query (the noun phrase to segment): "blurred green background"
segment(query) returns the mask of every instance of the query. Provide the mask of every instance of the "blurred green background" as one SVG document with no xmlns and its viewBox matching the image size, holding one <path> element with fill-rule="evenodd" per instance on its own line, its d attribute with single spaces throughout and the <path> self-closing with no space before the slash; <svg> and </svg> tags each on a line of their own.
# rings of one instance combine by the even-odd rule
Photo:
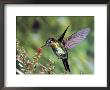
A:
<svg viewBox="0 0 110 90">
<path fill-rule="evenodd" d="M 36 53 L 37 48 L 41 47 L 49 37 L 53 37 L 57 39 L 59 38 L 62 33 L 63 33 L 67 26 L 69 26 L 68 30 L 65 36 L 65 38 L 78 31 L 85 28 L 90 28 L 90 32 L 86 39 L 74 48 L 69 50 L 68 53 L 68 60 L 71 70 L 71 74 L 94 74 L 94 17 L 92 16 L 17 16 L 16 19 L 16 39 L 20 41 L 20 45 L 24 47 L 28 54 L 30 59 L 32 59 L 34 54 Z M 55 73 L 57 74 L 64 73 L 64 67 L 62 61 L 59 59 L 57 57 L 53 52 L 51 48 L 47 47 L 45 47 L 44 49 L 43 47 L 43 52 L 41 57 L 39 61 L 41 64 L 45 65 L 47 64 L 49 59 L 53 61 L 54 61 L 55 67 Z"/>
</svg>

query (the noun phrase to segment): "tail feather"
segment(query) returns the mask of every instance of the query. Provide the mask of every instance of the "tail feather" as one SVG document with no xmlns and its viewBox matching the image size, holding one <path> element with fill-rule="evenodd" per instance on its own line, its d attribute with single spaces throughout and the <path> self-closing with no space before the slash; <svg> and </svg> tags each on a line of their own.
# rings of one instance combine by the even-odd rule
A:
<svg viewBox="0 0 110 90">
<path fill-rule="evenodd" d="M 69 64 L 68 63 L 67 59 L 64 59 L 62 60 L 65 68 L 65 70 L 70 72 Z"/>
</svg>

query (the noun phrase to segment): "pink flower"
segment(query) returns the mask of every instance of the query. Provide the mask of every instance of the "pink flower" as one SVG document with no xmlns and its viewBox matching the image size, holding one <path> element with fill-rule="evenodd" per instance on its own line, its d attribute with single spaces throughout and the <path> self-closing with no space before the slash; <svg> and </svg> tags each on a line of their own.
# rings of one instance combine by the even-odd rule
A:
<svg viewBox="0 0 110 90">
<path fill-rule="evenodd" d="M 38 48 L 37 51 L 37 52 L 39 56 L 42 52 L 42 48 Z"/>
</svg>

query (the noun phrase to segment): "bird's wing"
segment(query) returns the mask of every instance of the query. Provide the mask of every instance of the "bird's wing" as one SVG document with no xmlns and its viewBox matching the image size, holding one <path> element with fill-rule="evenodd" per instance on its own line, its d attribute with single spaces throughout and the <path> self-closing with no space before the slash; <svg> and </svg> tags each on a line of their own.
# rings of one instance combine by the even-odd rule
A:
<svg viewBox="0 0 110 90">
<path fill-rule="evenodd" d="M 70 36 L 65 40 L 64 39 L 65 46 L 68 50 L 69 49 L 73 48 L 83 40 L 85 39 L 90 31 L 90 28 L 85 28 L 87 29 L 83 29 L 78 32 L 73 34 Z"/>
<path fill-rule="evenodd" d="M 66 32 L 69 26 L 68 26 L 64 32 L 58 40 L 58 41 L 62 42 Z"/>
</svg>

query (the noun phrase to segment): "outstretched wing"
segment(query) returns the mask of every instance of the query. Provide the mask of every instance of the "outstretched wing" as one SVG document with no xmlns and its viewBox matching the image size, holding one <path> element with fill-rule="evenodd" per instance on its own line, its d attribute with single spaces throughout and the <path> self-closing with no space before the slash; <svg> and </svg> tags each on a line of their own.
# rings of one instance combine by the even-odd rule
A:
<svg viewBox="0 0 110 90">
<path fill-rule="evenodd" d="M 58 40 L 58 41 L 62 42 L 66 32 L 67 31 L 69 26 L 68 26 L 64 32 Z"/>
<path fill-rule="evenodd" d="M 64 39 L 65 46 L 68 50 L 69 49 L 73 48 L 83 40 L 84 40 L 90 31 L 90 28 L 85 28 L 87 29 L 83 29 L 78 32 L 73 34 L 70 36 L 65 40 Z"/>
</svg>

